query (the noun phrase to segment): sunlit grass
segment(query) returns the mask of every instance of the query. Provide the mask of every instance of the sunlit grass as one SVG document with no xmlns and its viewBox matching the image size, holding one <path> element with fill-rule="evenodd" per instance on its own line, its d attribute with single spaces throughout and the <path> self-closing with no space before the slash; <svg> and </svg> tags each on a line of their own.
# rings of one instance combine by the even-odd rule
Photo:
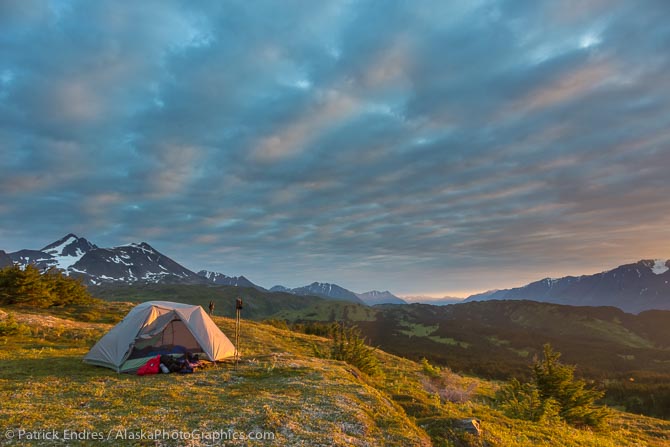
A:
<svg viewBox="0 0 670 447">
<path fill-rule="evenodd" d="M 328 340 L 243 320 L 240 347 L 243 358 L 236 370 L 231 362 L 212 366 L 190 375 L 160 375 L 144 377 L 118 374 L 110 370 L 82 363 L 82 358 L 94 342 L 113 325 L 98 321 L 114 318 L 114 313 L 124 314 L 126 307 L 119 305 L 108 315 L 104 309 L 95 309 L 99 316 L 91 319 L 90 310 L 85 322 L 77 321 L 77 312 L 33 313 L 12 309 L 17 321 L 30 326 L 30 334 L 13 337 L 0 337 L 0 393 L 3 397 L 0 413 L 1 428 L 36 430 L 42 429 L 114 432 L 118 430 L 145 430 L 214 431 L 231 429 L 243 431 L 261 430 L 276 433 L 275 441 L 243 441 L 230 445 L 327 445 L 390 446 L 429 445 L 431 436 L 433 445 L 548 446 L 667 446 L 670 422 L 616 412 L 606 431 L 581 430 L 565 425 L 547 425 L 511 419 L 495 409 L 492 398 L 499 384 L 471 377 L 455 377 L 447 386 L 472 388 L 476 390 L 469 400 L 460 403 L 446 402 L 425 386 L 426 377 L 420 364 L 377 351 L 384 372 L 383 379 L 367 377 L 346 363 L 314 357 L 314 347 L 327 348 Z M 483 436 L 477 438 L 454 429 L 454 420 L 476 417 L 482 421 Z M 108 445 L 156 445 L 152 442 L 112 439 L 102 443 Z M 235 321 L 215 316 L 215 322 L 232 337 Z M 37 442 L 28 443 L 1 439 L 1 445 L 41 445 Z M 73 445 L 100 445 L 99 441 L 84 441 Z M 177 441 L 165 441 L 162 445 L 185 445 Z M 205 441 L 192 441 L 189 445 L 205 445 Z"/>
</svg>

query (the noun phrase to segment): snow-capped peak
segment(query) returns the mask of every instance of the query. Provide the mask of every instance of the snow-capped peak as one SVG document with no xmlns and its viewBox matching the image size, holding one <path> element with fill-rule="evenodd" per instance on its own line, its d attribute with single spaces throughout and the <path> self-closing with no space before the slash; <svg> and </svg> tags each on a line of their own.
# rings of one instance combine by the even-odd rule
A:
<svg viewBox="0 0 670 447">
<path fill-rule="evenodd" d="M 665 260 L 657 259 L 655 261 L 654 259 L 654 264 L 651 268 L 653 273 L 657 275 L 663 274 L 664 273 L 669 270 L 668 266 L 666 265 L 667 263 Z"/>
<path fill-rule="evenodd" d="M 57 241 L 46 246 L 41 251 L 52 256 L 54 262 L 54 266 L 62 270 L 66 270 L 78 261 L 89 251 L 98 247 L 83 238 L 80 238 L 71 233 Z"/>
<path fill-rule="evenodd" d="M 203 277 L 214 282 L 220 279 L 231 278 L 226 275 L 221 273 L 207 270 L 202 270 L 196 273 L 198 274 L 198 275 Z"/>
<path fill-rule="evenodd" d="M 122 247 L 128 247 L 137 248 L 143 251 L 155 252 L 155 249 L 145 242 L 137 243 L 133 242 L 133 243 L 126 244 L 121 246 Z"/>
<path fill-rule="evenodd" d="M 49 254 L 56 255 L 60 255 L 65 247 L 72 243 L 77 241 L 77 237 L 71 234 L 69 234 L 64 238 L 44 248 L 42 251 Z"/>
</svg>

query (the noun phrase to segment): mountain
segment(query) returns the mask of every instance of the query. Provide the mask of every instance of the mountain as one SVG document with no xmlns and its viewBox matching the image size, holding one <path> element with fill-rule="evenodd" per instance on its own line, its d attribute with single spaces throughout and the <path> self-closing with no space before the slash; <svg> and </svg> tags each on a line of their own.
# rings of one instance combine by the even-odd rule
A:
<svg viewBox="0 0 670 447">
<path fill-rule="evenodd" d="M 142 282 L 151 283 L 203 283 L 203 278 L 164 255 L 143 241 L 138 244 L 134 243 L 112 248 L 97 248 L 88 252 L 78 261 L 67 269 L 68 274 L 80 277 L 92 285 L 109 282 L 132 283 Z"/>
<path fill-rule="evenodd" d="M 252 287 L 261 290 L 266 290 L 261 287 L 253 283 L 244 276 L 232 277 L 218 272 L 214 272 L 205 270 L 201 270 L 196 274 L 206 279 L 210 282 L 217 285 L 225 285 L 239 287 Z"/>
<path fill-rule="evenodd" d="M 670 310 L 670 260 L 642 260 L 636 263 L 623 265 L 611 270 L 593 275 L 569 276 L 557 279 L 545 278 L 522 287 L 493 291 L 468 297 L 465 302 L 491 300 L 529 300 L 579 306 L 615 306 L 627 312 L 637 313 L 651 309 Z"/>
<path fill-rule="evenodd" d="M 446 296 L 441 298 L 434 298 L 427 296 L 408 296 L 404 299 L 409 303 L 414 303 L 427 304 L 439 306 L 453 304 L 457 304 L 463 302 L 464 300 L 463 298 L 453 297 Z"/>
<path fill-rule="evenodd" d="M 40 251 L 49 255 L 55 264 L 54 266 L 63 270 L 66 270 L 77 262 L 87 253 L 98 248 L 97 246 L 91 243 L 84 238 L 80 238 L 71 233 L 64 237 L 44 247 Z"/>
<path fill-rule="evenodd" d="M 366 305 L 373 306 L 379 304 L 407 304 L 407 302 L 400 298 L 387 291 L 382 292 L 374 290 L 373 291 L 357 294 L 358 298 L 362 300 Z"/>
<path fill-rule="evenodd" d="M 364 304 L 355 293 L 339 286 L 334 284 L 315 282 L 309 285 L 293 289 L 292 288 L 292 293 L 299 295 L 308 295 L 337 300 L 348 301 Z"/>
<path fill-rule="evenodd" d="M 46 246 L 40 250 L 32 250 L 26 249 L 15 252 L 9 254 L 13 262 L 23 265 L 32 264 L 43 270 L 50 268 L 58 268 L 66 272 L 88 252 L 98 248 L 84 238 L 80 238 L 73 234 L 69 234 L 64 237 Z"/>
<path fill-rule="evenodd" d="M 486 300 L 492 295 L 500 291 L 499 289 L 494 289 L 492 290 L 491 290 L 472 295 L 466 298 L 466 300 L 470 301 L 481 301 Z"/>
<path fill-rule="evenodd" d="M 69 233 L 64 237 L 46 246 L 40 250 L 21 250 L 8 254 L 12 261 L 21 265 L 33 264 L 43 270 L 54 267 L 62 270 L 66 275 L 81 278 L 87 285 L 96 285 L 110 283 L 205 283 L 207 280 L 169 258 L 144 242 L 109 248 L 101 248 L 85 239 Z"/>
<path fill-rule="evenodd" d="M 12 252 L 8 254 L 12 261 L 14 263 L 22 265 L 32 264 L 41 270 L 45 270 L 51 267 L 56 267 L 56 262 L 51 255 L 38 250 L 23 249 L 15 252 Z"/>
<path fill-rule="evenodd" d="M 9 266 L 13 264 L 11 257 L 3 250 L 0 250 L 0 269 Z"/>
<path fill-rule="evenodd" d="M 314 282 L 312 284 L 297 288 L 291 289 L 281 286 L 275 286 L 270 289 L 271 292 L 284 292 L 304 296 L 315 296 L 329 299 L 354 302 L 354 303 L 365 304 L 355 293 L 334 284 Z"/>
</svg>

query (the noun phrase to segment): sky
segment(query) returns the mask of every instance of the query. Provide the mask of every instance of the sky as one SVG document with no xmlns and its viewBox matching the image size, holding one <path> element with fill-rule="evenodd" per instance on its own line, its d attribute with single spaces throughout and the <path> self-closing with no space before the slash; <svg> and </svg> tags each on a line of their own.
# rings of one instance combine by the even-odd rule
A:
<svg viewBox="0 0 670 447">
<path fill-rule="evenodd" d="M 79 1 L 0 0 L 0 250 L 38 249 L 72 231 L 102 247 L 144 241 L 189 268 L 244 275 L 261 286 L 301 286 L 315 281 L 336 283 L 353 291 L 389 290 L 399 295 L 462 296 L 487 289 L 517 286 L 540 278 L 597 272 L 641 259 L 670 258 L 670 2 L 601 0 L 345 1 Z"/>
</svg>

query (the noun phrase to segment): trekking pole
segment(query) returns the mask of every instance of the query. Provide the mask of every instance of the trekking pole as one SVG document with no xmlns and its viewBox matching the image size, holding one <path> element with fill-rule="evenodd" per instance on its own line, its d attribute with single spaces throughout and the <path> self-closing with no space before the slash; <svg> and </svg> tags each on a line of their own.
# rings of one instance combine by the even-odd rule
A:
<svg viewBox="0 0 670 447">
<path fill-rule="evenodd" d="M 239 359 L 240 328 L 241 322 L 241 312 L 243 305 L 242 299 L 237 298 L 236 303 L 236 315 L 235 338 L 235 369 L 236 371 Z"/>
</svg>

